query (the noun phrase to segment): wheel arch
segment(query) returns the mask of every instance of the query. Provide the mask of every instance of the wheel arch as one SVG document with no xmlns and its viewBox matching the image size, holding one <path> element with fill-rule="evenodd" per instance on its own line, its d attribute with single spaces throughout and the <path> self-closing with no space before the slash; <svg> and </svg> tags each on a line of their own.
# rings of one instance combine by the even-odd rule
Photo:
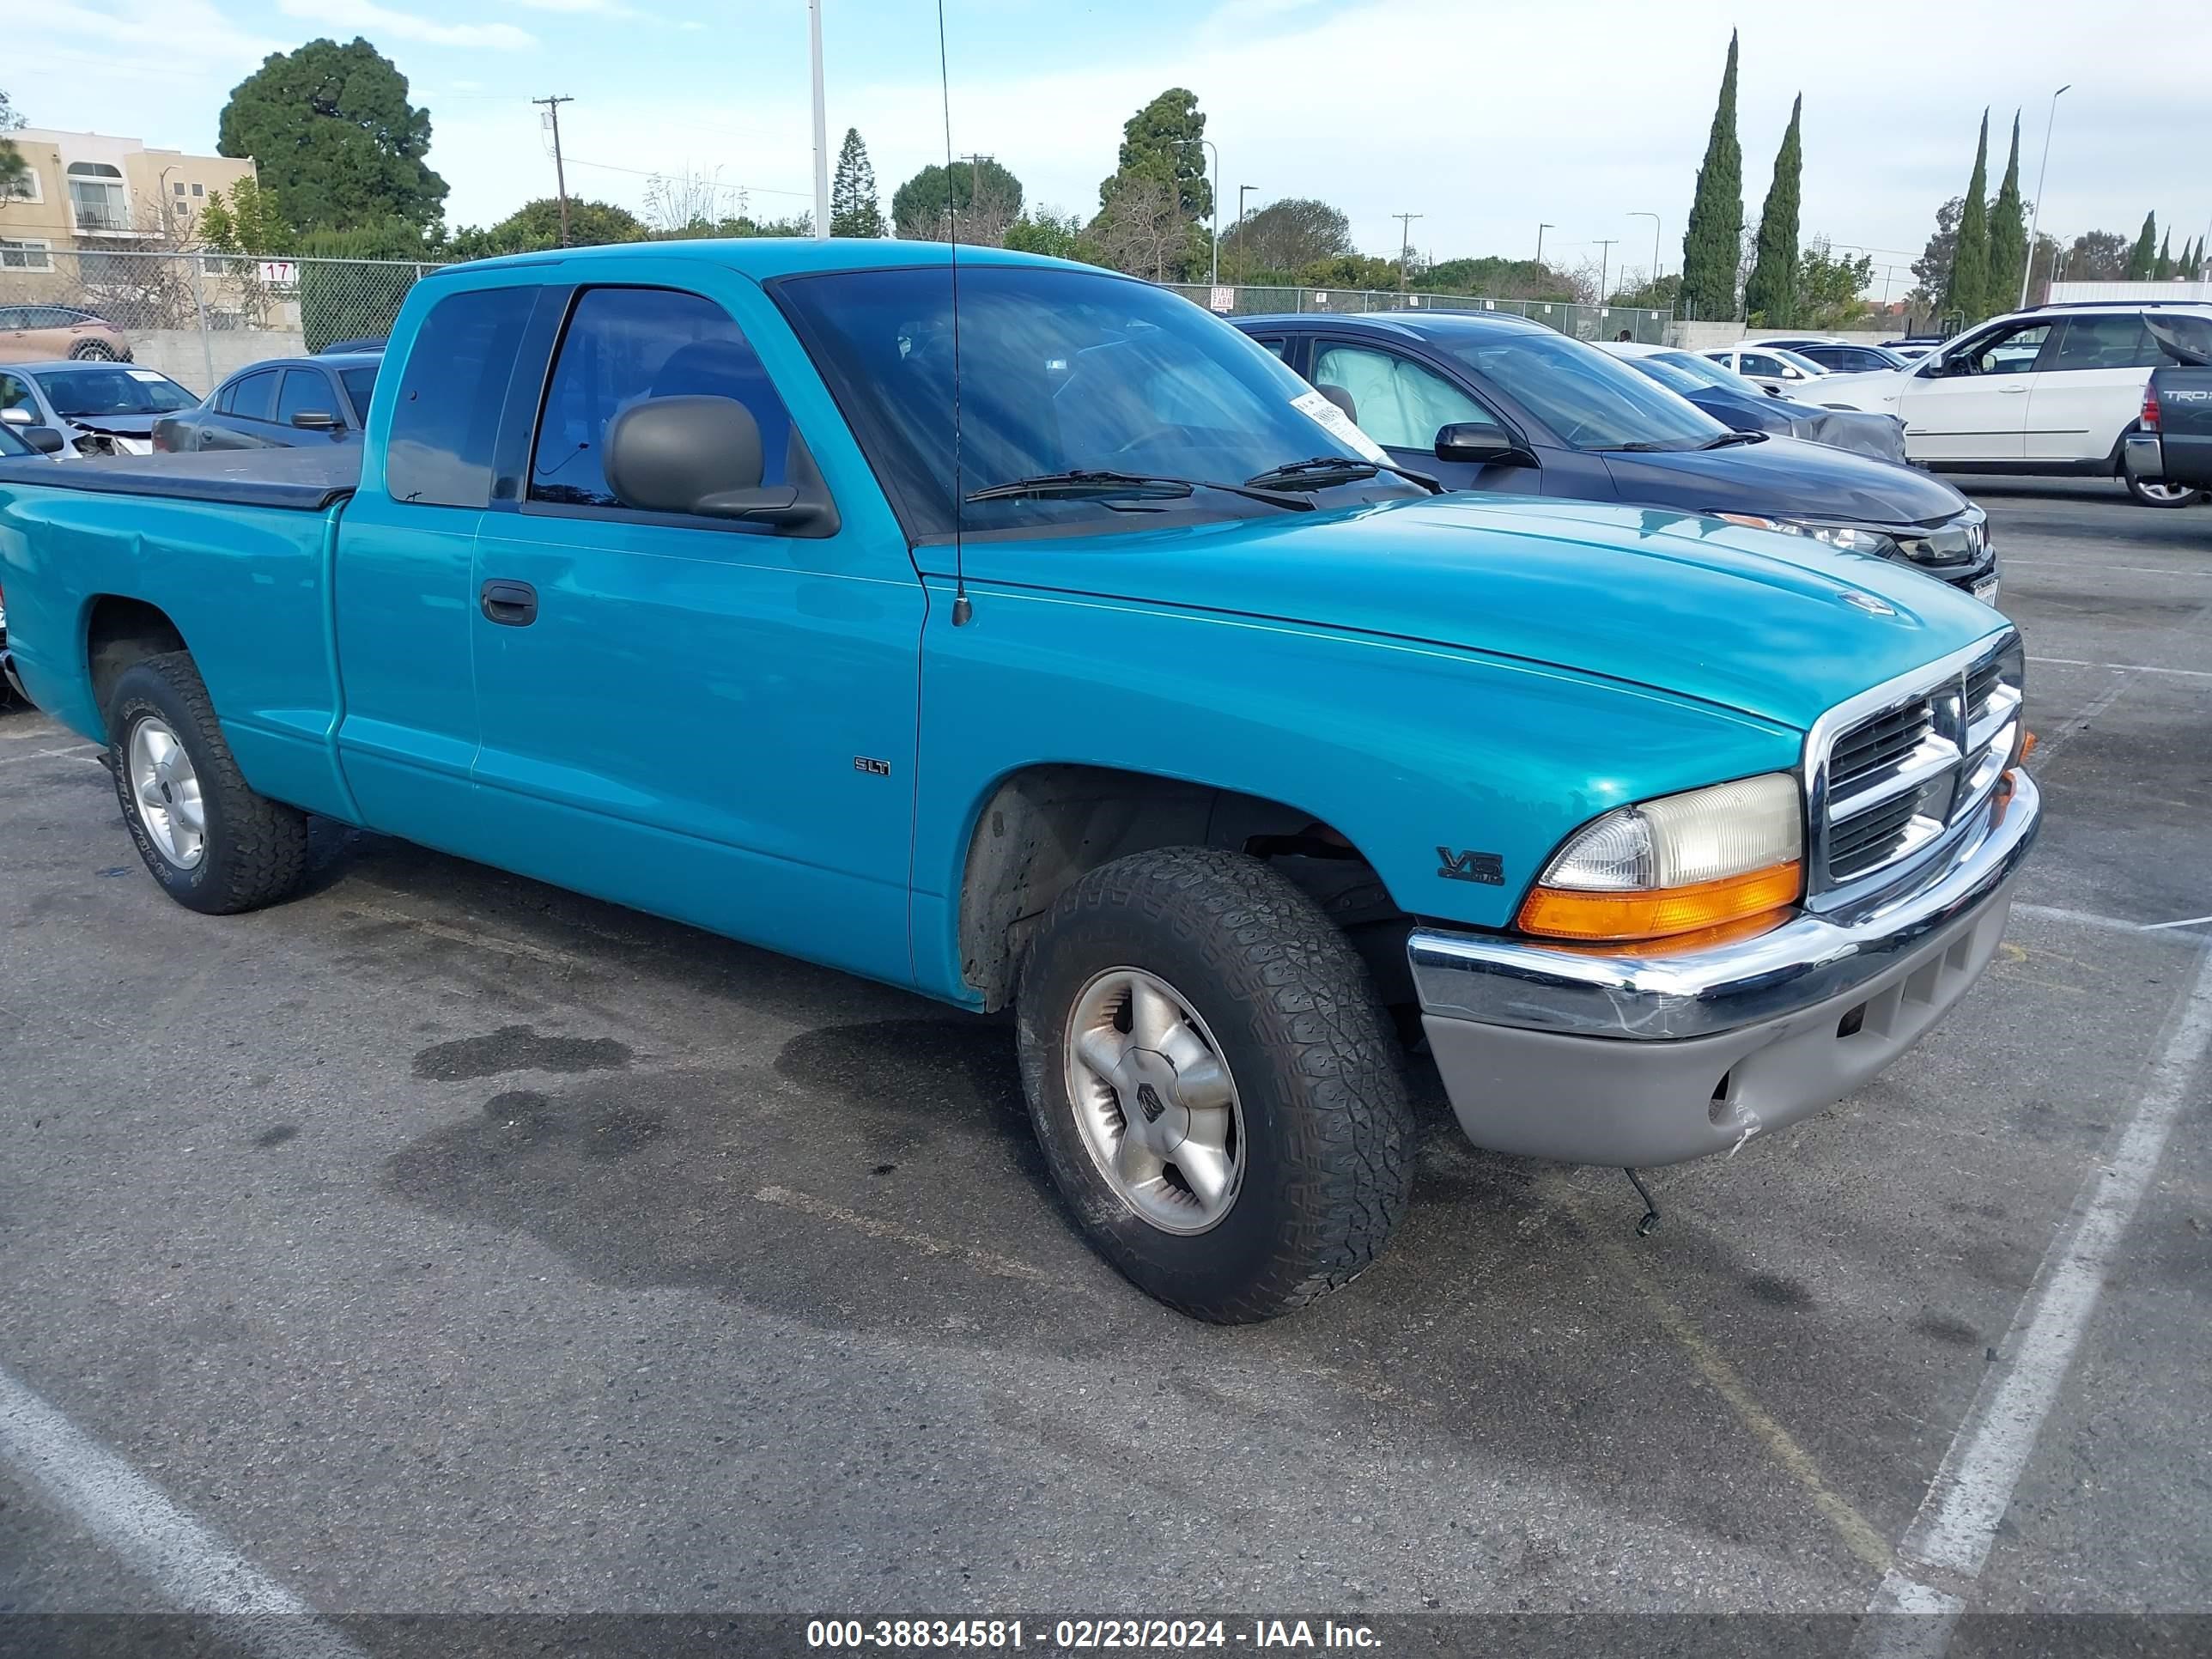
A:
<svg viewBox="0 0 2212 1659">
<path fill-rule="evenodd" d="M 1173 846 L 1205 846 L 1247 854 L 1267 860 L 1319 899 L 1363 953 L 1386 988 L 1405 975 L 1401 937 L 1411 920 L 1399 912 L 1364 854 L 1325 818 L 1295 804 L 1165 775 L 1091 764 L 1037 763 L 1002 774 L 982 794 L 969 821 L 957 910 L 961 976 L 992 1011 L 1011 1002 L 1024 945 L 1036 923 L 1065 890 L 1093 869 L 1129 854 Z"/>
<path fill-rule="evenodd" d="M 148 602 L 125 595 L 102 592 L 90 596 L 86 602 L 83 654 L 94 705 L 94 712 L 105 731 L 107 710 L 115 682 L 130 666 L 149 657 L 189 649 L 180 629 L 165 611 Z"/>
</svg>

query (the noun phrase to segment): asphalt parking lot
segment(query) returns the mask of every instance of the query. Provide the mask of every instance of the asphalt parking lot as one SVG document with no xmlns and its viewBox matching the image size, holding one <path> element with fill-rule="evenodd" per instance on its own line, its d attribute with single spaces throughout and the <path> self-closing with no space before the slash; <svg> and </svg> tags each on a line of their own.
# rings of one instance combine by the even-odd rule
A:
<svg viewBox="0 0 2212 1659">
<path fill-rule="evenodd" d="M 1625 1179 L 1474 1153 L 1432 1113 L 1412 1218 L 1370 1275 L 1307 1313 L 1253 1329 L 1199 1328 L 1128 1290 L 1060 1221 L 1020 1110 L 1009 1031 L 895 993 L 396 843 L 333 835 L 311 895 L 271 912 L 215 921 L 173 907 L 141 872 L 94 750 L 27 709 L 0 716 L 0 1384 L 103 1451 L 271 1583 L 339 1622 L 372 1613 L 738 1610 L 826 1614 L 1753 1611 L 1796 1615 L 1863 1613 L 1951 1479 L 1990 1434 L 2013 1434 L 2011 1499 L 1978 1570 L 1921 1577 L 1975 1611 L 2194 1612 L 2212 1608 L 2212 1074 L 2201 1064 L 2212 917 L 2212 508 L 2146 510 L 2111 486 L 1974 482 L 2008 564 L 2005 607 L 2026 632 L 2048 824 L 2007 945 L 1966 1006 L 1875 1085 L 1796 1132 L 1653 1176 L 1665 1224 L 1644 1240 Z M 160 1561 L 0 1458 L 0 1612 L 157 1611 L 177 1604 Z M 2171 1125 L 2120 1224 L 2069 1367 L 2034 1344 L 2028 1317 L 2106 1187 L 2142 1154 L 2147 1112 Z M 2028 1429 L 1990 1428 L 1993 1386 L 2050 1395 Z"/>
</svg>

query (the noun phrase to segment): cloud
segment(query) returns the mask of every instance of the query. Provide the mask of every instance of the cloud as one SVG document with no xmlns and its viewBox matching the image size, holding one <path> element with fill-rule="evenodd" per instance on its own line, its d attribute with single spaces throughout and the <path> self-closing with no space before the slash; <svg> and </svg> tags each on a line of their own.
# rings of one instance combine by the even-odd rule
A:
<svg viewBox="0 0 2212 1659">
<path fill-rule="evenodd" d="M 635 16 L 634 9 L 618 0 L 507 0 L 508 3 L 523 9 L 550 13 L 574 15 L 595 14 L 617 17 Z"/>
<path fill-rule="evenodd" d="M 376 3 L 374 0 L 280 0 L 280 9 L 285 15 L 338 29 L 350 29 L 434 46 L 515 50 L 532 48 L 538 44 L 534 36 L 511 23 L 453 24 L 437 22 Z"/>
</svg>

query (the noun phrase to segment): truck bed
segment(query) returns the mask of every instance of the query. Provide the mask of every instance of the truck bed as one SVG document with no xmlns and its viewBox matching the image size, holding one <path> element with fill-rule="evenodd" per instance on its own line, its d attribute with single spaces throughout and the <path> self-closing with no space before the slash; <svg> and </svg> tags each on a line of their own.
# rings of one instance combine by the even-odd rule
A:
<svg viewBox="0 0 2212 1659">
<path fill-rule="evenodd" d="M 354 494 L 360 480 L 362 446 L 325 444 L 310 447 L 105 458 L 61 462 L 29 459 L 0 461 L 0 485 L 29 484 L 96 494 L 151 496 L 209 503 L 319 513 Z"/>
</svg>

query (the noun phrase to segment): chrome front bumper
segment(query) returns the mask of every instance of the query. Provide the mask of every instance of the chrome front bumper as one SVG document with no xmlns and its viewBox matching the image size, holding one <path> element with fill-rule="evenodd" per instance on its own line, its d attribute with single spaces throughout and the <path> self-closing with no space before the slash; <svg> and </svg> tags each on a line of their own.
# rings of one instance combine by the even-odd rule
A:
<svg viewBox="0 0 2212 1659">
<path fill-rule="evenodd" d="M 1741 941 L 1669 955 L 1626 956 L 1561 948 L 1501 935 L 1416 929 L 1407 946 L 1430 1045 L 1462 1127 L 1474 1144 L 1501 1152 L 1580 1162 L 1654 1166 L 1721 1151 L 1817 1111 L 1871 1079 L 1934 1025 L 1969 989 L 1995 951 L 2008 916 L 2015 872 L 2039 829 L 2040 796 L 2026 772 L 2015 772 L 2013 793 L 1922 886 L 1857 915 L 1804 914 L 1771 931 Z"/>
</svg>

